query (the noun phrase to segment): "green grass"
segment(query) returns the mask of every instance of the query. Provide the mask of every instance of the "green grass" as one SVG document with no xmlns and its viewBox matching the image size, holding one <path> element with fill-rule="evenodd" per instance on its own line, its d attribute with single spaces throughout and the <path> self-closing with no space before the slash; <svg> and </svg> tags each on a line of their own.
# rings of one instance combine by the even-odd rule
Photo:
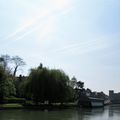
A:
<svg viewBox="0 0 120 120">
<path fill-rule="evenodd" d="M 13 104 L 0 104 L 0 107 L 3 108 L 20 108 L 24 107 L 20 104 L 15 104 L 17 103 Z"/>
<path fill-rule="evenodd" d="M 10 103 L 18 103 L 16 104 L 21 103 L 25 103 L 25 99 L 23 98 L 10 97 L 8 98 L 4 98 L 4 103 L 7 103 L 5 104 Z"/>
<path fill-rule="evenodd" d="M 62 108 L 64 109 L 65 108 L 69 108 L 76 107 L 75 103 L 66 103 L 62 104 L 62 107 L 60 103 L 55 103 L 51 105 L 53 106 L 50 106 L 46 104 L 41 104 L 37 106 L 34 105 L 31 101 L 27 101 L 27 102 L 26 106 L 23 105 L 19 103 L 12 103 L 0 104 L 0 109 L 24 109 L 27 108 L 27 109 L 31 108 L 29 109 L 34 108 L 32 109 L 37 108 L 46 109 L 46 108 L 50 109 L 54 108 L 52 109 L 56 108 L 54 109 L 59 108 L 57 109 Z"/>
</svg>

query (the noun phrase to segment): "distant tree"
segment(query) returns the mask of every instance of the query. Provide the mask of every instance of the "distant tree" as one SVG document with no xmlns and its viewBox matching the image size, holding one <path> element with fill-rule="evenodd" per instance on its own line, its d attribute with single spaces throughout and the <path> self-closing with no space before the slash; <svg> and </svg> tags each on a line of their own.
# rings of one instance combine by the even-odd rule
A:
<svg viewBox="0 0 120 120">
<path fill-rule="evenodd" d="M 92 90 L 88 88 L 86 90 L 86 94 L 87 96 L 91 96 L 92 94 Z"/>
<path fill-rule="evenodd" d="M 3 66 L 3 69 L 6 71 L 4 72 L 11 73 L 11 68 L 7 65 L 11 63 L 11 57 L 10 56 L 6 54 L 7 55 L 1 55 L 0 60 L 1 66 Z"/>
<path fill-rule="evenodd" d="M 7 77 L 4 83 L 4 90 L 5 92 L 4 97 L 6 97 L 15 96 L 16 94 L 16 88 L 13 80 L 12 77 Z"/>
<path fill-rule="evenodd" d="M 41 62 L 40 65 L 39 64 L 38 68 L 41 69 L 43 68 L 43 64 Z"/>
<path fill-rule="evenodd" d="M 13 61 L 14 65 L 13 77 L 14 76 L 16 76 L 16 71 L 17 73 L 18 68 L 25 65 L 25 63 L 22 58 L 21 58 L 18 56 L 14 56 L 14 58 L 13 56 L 11 60 Z"/>
<path fill-rule="evenodd" d="M 0 103 L 4 102 L 3 101 L 4 95 L 4 80 L 6 79 L 5 72 L 3 68 L 3 67 L 0 66 Z"/>
<path fill-rule="evenodd" d="M 92 93 L 92 90 L 88 88 L 85 90 L 90 93 Z"/>
<path fill-rule="evenodd" d="M 76 80 L 75 76 L 73 76 L 70 82 L 71 86 L 74 88 L 78 87 L 77 86 L 77 78 Z"/>
<path fill-rule="evenodd" d="M 25 77 L 21 75 L 17 78 L 16 83 L 16 96 L 19 97 L 26 98 L 27 99 L 32 97 L 30 95 L 29 97 L 27 93 L 29 92 L 27 92 L 28 88 L 27 87 L 28 81 L 28 77 Z"/>
<path fill-rule="evenodd" d="M 84 87 L 84 82 L 80 81 L 78 81 L 77 84 L 77 88 L 79 89 L 83 89 Z"/>
<path fill-rule="evenodd" d="M 7 75 L 3 67 L 0 66 L 0 101 L 2 104 L 4 97 L 7 97 L 15 95 L 15 87 L 13 82 L 10 76 Z"/>
<path fill-rule="evenodd" d="M 0 99 L 1 99 L 0 101 L 2 101 L 2 99 L 6 97 L 15 96 L 16 94 L 16 88 L 15 84 L 16 86 L 15 82 L 17 82 L 14 80 L 18 78 L 14 77 L 13 78 L 12 70 L 13 66 L 12 62 L 13 62 L 15 67 L 14 70 L 14 76 L 15 76 L 17 71 L 19 67 L 24 65 L 25 64 L 24 62 L 20 57 L 16 56 L 11 58 L 9 55 L 1 55 L 0 60 Z"/>
<path fill-rule="evenodd" d="M 1 56 L 0 58 L 0 66 L 3 66 L 4 62 L 3 64 L 4 60 Z"/>
<path fill-rule="evenodd" d="M 84 83 L 85 82 L 79 81 L 77 81 L 75 91 L 75 99 L 77 100 L 81 98 L 83 96 L 85 96 L 86 92 L 85 94 Z"/>
</svg>

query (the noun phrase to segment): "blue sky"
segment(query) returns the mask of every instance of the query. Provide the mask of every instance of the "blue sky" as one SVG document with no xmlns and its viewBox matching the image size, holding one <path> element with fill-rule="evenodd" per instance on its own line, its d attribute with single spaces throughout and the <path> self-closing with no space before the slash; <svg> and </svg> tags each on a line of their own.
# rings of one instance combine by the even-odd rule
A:
<svg viewBox="0 0 120 120">
<path fill-rule="evenodd" d="M 19 70 L 19 73 L 28 74 L 29 69 L 32 67 L 37 67 L 41 61 L 45 66 L 47 66 L 50 68 L 56 68 L 63 69 L 70 77 L 75 76 L 79 80 L 85 81 L 85 87 L 88 87 L 93 90 L 100 91 L 105 91 L 107 94 L 109 89 L 113 89 L 117 92 L 120 91 L 120 53 L 120 12 L 120 0 L 0 0 L 0 54 L 8 54 L 11 56 L 17 55 L 24 59 L 27 64 L 24 68 L 24 72 Z"/>
</svg>

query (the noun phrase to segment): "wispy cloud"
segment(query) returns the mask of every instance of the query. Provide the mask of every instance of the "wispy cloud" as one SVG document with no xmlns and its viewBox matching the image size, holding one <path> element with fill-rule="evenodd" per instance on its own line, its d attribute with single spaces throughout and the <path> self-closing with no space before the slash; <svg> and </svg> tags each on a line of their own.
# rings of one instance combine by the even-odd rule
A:
<svg viewBox="0 0 120 120">
<path fill-rule="evenodd" d="M 65 54 L 77 55 L 81 55 L 85 54 L 99 50 L 101 50 L 107 48 L 108 48 L 114 45 L 113 42 L 116 43 L 117 43 L 119 35 L 118 37 L 118 34 L 113 34 L 108 36 L 104 36 L 91 40 L 78 41 L 80 42 L 78 43 L 68 44 L 60 48 L 58 48 L 52 52 L 56 53 Z"/>
<path fill-rule="evenodd" d="M 20 27 L 17 28 L 14 32 L 10 33 L 7 37 L 3 38 L 3 40 L 8 40 L 12 38 L 15 41 L 19 40 L 23 38 L 33 32 L 39 28 L 40 28 L 42 32 L 40 32 L 39 37 L 43 39 L 45 37 L 50 33 L 52 32 L 52 34 L 55 30 L 54 31 L 55 25 L 54 26 L 55 22 L 55 16 L 59 14 L 67 14 L 70 9 L 70 0 L 49 0 L 51 1 L 47 0 L 46 3 L 47 4 L 43 4 L 45 5 L 40 7 L 42 8 L 37 7 L 37 2 L 33 5 L 29 3 L 31 2 L 26 2 L 22 0 L 17 0 L 15 1 L 19 3 L 20 4 L 21 4 L 25 7 L 30 7 L 28 8 L 33 10 L 33 11 L 30 16 L 26 16 L 22 22 L 20 23 Z M 46 25 L 43 23 L 47 23 Z M 47 22 L 44 22 L 45 21 Z"/>
</svg>

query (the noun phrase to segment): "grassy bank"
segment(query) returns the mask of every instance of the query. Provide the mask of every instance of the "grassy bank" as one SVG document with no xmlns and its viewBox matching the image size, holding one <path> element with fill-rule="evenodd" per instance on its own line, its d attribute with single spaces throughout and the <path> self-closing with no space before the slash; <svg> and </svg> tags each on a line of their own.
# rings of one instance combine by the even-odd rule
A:
<svg viewBox="0 0 120 120">
<path fill-rule="evenodd" d="M 0 109 L 20 109 L 25 107 L 21 104 L 17 103 L 14 103 L 10 104 L 0 104 Z"/>
<path fill-rule="evenodd" d="M 42 110 L 49 109 L 47 110 L 61 109 L 68 109 L 77 107 L 74 103 L 70 103 L 58 104 L 49 104 L 51 105 L 47 104 L 43 104 L 37 105 L 31 104 L 27 104 L 13 103 L 9 103 L 7 104 L 0 104 L 0 109 L 37 109 Z"/>
</svg>

